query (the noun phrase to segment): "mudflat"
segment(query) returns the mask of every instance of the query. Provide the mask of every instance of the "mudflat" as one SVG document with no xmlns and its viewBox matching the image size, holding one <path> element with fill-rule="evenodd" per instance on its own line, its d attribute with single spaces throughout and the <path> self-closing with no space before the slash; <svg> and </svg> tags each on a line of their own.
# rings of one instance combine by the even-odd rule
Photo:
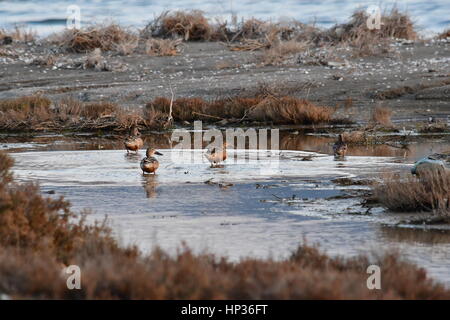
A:
<svg viewBox="0 0 450 320">
<path fill-rule="evenodd" d="M 348 49 L 338 48 L 324 55 L 320 48 L 294 55 L 278 66 L 261 64 L 262 51 L 233 51 L 222 42 L 184 42 L 181 54 L 174 56 L 150 56 L 143 54 L 134 54 L 123 56 L 108 52 L 102 54 L 110 67 L 107 72 L 81 68 L 87 54 L 79 53 L 62 53 L 56 46 L 45 43 L 16 43 L 0 46 L 0 99 L 42 94 L 53 100 L 69 96 L 85 102 L 96 101 L 114 102 L 125 107 L 139 108 L 158 96 L 171 97 L 171 86 L 176 97 L 198 97 L 213 99 L 249 92 L 263 84 L 275 87 L 289 95 L 305 98 L 320 105 L 338 107 L 336 115 L 358 121 L 365 121 L 373 108 L 380 105 L 392 108 L 394 121 L 424 120 L 432 116 L 437 119 L 446 119 L 450 111 L 450 46 L 448 41 L 398 41 L 390 45 L 395 49 L 389 55 L 362 57 L 355 57 Z M 50 53 L 59 51 L 56 63 L 50 67 L 38 62 Z"/>
</svg>

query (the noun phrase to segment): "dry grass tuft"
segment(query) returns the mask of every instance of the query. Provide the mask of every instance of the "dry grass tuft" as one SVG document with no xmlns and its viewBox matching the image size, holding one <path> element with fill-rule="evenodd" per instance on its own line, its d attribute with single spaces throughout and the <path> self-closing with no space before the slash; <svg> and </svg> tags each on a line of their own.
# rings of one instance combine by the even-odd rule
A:
<svg viewBox="0 0 450 320">
<path fill-rule="evenodd" d="M 419 212 L 423 211 L 430 212 L 435 212 L 441 216 L 448 217 L 450 212 L 450 173 L 442 171 L 429 170 L 421 173 L 420 178 L 410 175 L 405 176 L 395 175 L 387 175 L 383 178 L 383 182 L 374 188 L 374 196 L 381 204 L 392 211 L 401 212 Z"/>
<path fill-rule="evenodd" d="M 310 124 L 326 122 L 330 121 L 335 109 L 327 107 L 316 106 L 311 102 L 293 97 L 256 96 L 257 97 L 237 97 L 220 100 L 207 101 L 200 98 L 180 98 L 175 100 L 173 104 L 173 117 L 175 121 L 187 121 L 202 120 L 211 122 L 226 119 L 234 119 L 238 121 L 248 120 L 246 121 L 270 122 L 281 124 Z M 166 98 L 160 97 L 147 104 L 146 108 L 150 110 L 156 110 L 166 114 L 169 112 L 170 100 Z"/>
<path fill-rule="evenodd" d="M 147 55 L 154 56 L 173 56 L 178 55 L 181 51 L 182 39 L 171 40 L 173 39 L 157 39 L 153 38 L 146 41 L 145 46 L 145 51 Z"/>
<path fill-rule="evenodd" d="M 213 29 L 208 20 L 204 15 L 202 11 L 197 10 L 185 11 L 187 12 L 180 11 L 170 12 L 168 11 L 164 12 L 145 28 L 143 33 L 148 37 L 161 37 L 165 38 L 170 37 L 181 37 L 186 41 L 210 40 L 213 30 Z"/>
<path fill-rule="evenodd" d="M 137 43 L 138 36 L 116 24 L 110 24 L 108 25 L 97 25 L 89 27 L 88 28 L 79 30 L 75 29 L 65 31 L 59 38 L 54 40 L 56 42 L 67 49 L 68 51 L 80 53 L 90 52 L 97 48 L 101 49 L 103 51 L 110 51 L 117 50 L 122 53 L 130 52 L 129 46 Z"/>
<path fill-rule="evenodd" d="M 450 291 L 428 279 L 425 271 L 399 259 L 397 254 L 392 253 L 370 258 L 362 256 L 349 259 L 329 257 L 314 247 L 302 245 L 288 258 L 278 261 L 246 258 L 234 264 L 211 254 L 195 254 L 184 246 L 175 256 L 156 248 L 147 256 L 140 255 L 135 247 L 120 247 L 105 224 L 87 225 L 83 215 L 71 213 L 69 205 L 63 198 L 51 199 L 42 197 L 38 187 L 31 184 L 15 184 L 9 170 L 13 161 L 4 153 L 0 152 L 0 268 L 0 292 L 16 299 L 211 299 L 400 299 L 450 299 Z M 81 268 L 81 290 L 67 290 L 63 266 L 74 264 Z M 382 290 L 368 290 L 366 267 L 371 264 L 379 265 L 382 273 Z"/>
<path fill-rule="evenodd" d="M 397 8 L 393 8 L 390 13 L 382 16 L 381 36 L 386 38 L 389 37 L 403 39 L 411 40 L 415 40 L 419 37 L 415 29 L 415 25 L 407 13 L 401 13 Z"/>
<path fill-rule="evenodd" d="M 391 118 L 392 114 L 392 110 L 391 109 L 387 107 L 378 106 L 373 109 L 371 116 L 370 122 L 371 122 L 376 125 L 391 126 L 392 126 Z"/>
</svg>

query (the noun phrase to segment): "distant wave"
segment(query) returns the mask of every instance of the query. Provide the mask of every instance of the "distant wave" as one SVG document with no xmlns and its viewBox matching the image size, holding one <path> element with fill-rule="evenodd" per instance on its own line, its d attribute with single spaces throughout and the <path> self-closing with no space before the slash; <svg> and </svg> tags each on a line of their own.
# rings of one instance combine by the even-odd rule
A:
<svg viewBox="0 0 450 320">
<path fill-rule="evenodd" d="M 65 21 L 67 4 L 75 4 L 80 7 L 82 16 L 82 25 L 110 20 L 129 26 L 142 27 L 155 16 L 166 10 L 188 10 L 193 8 L 203 10 L 208 17 L 229 20 L 233 12 L 241 18 L 253 17 L 263 19 L 294 18 L 306 23 L 313 22 L 322 27 L 329 27 L 334 24 L 346 21 L 356 9 L 366 7 L 370 5 L 379 5 L 384 9 L 388 9 L 395 5 L 401 10 L 407 10 L 421 30 L 438 32 L 450 27 L 448 16 L 450 12 L 450 0 L 377 0 L 371 1 L 349 0 L 318 0 L 314 1 L 296 0 L 258 0 L 223 0 L 173 0 L 169 2 L 165 0 L 115 0 L 111 1 L 101 0 L 74 0 L 70 2 L 59 0 L 52 1 L 44 0 L 0 0 L 0 27 L 9 27 L 15 24 L 28 24 L 41 35 L 60 30 L 64 27 Z"/>
</svg>

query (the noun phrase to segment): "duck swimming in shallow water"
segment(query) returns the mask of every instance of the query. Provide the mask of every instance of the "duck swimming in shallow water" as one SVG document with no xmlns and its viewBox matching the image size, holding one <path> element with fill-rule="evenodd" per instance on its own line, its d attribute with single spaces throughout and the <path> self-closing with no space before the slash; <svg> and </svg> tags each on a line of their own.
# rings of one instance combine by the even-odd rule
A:
<svg viewBox="0 0 450 320">
<path fill-rule="evenodd" d="M 137 127 L 133 126 L 130 131 L 130 135 L 124 140 L 124 144 L 128 154 L 131 150 L 137 153 L 139 149 L 143 146 L 143 141 L 141 137 L 140 138 L 140 133 Z"/>
<path fill-rule="evenodd" d="M 343 134 L 339 134 L 338 139 L 333 146 L 333 150 L 335 158 L 336 157 L 345 157 L 347 150 L 347 145 L 344 141 Z"/>
<path fill-rule="evenodd" d="M 159 166 L 158 160 L 154 157 L 155 153 L 157 155 L 163 155 L 160 153 L 152 148 L 148 148 L 146 152 L 146 157 L 141 161 L 140 166 L 142 170 L 144 175 L 147 173 L 155 173 Z"/>
<path fill-rule="evenodd" d="M 226 160 L 227 158 L 227 152 L 226 147 L 229 146 L 227 143 L 224 143 L 222 147 L 216 147 L 212 150 L 208 150 L 205 156 L 211 164 L 211 168 L 216 166 L 221 162 Z"/>
</svg>

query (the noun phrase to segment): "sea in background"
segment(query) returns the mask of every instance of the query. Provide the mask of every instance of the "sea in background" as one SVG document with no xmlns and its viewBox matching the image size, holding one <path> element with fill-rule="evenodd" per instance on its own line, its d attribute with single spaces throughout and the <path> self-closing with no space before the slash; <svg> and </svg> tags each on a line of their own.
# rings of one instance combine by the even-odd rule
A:
<svg viewBox="0 0 450 320">
<path fill-rule="evenodd" d="M 141 27 L 165 10 L 181 10 L 198 9 L 204 11 L 207 17 L 230 21 L 232 14 L 236 14 L 239 18 L 247 18 L 252 17 L 275 21 L 292 18 L 308 23 L 315 22 L 318 26 L 326 27 L 347 21 L 354 10 L 358 8 L 366 8 L 371 5 L 377 5 L 383 9 L 390 9 L 395 5 L 401 10 L 407 10 L 416 22 L 424 36 L 430 36 L 445 29 L 450 27 L 450 0 L 432 0 L 363 1 L 351 0 L 252 0 L 227 0 L 223 1 L 215 0 L 174 0 L 170 1 L 162 0 L 114 0 L 110 1 L 98 0 L 53 1 L 37 0 L 0 0 L 0 28 L 9 28 L 15 25 L 24 25 L 36 31 L 39 35 L 44 36 L 61 30 L 66 26 L 67 9 L 68 5 L 78 5 L 81 10 L 81 24 L 85 26 L 94 23 L 112 21 L 128 26 Z"/>
</svg>

